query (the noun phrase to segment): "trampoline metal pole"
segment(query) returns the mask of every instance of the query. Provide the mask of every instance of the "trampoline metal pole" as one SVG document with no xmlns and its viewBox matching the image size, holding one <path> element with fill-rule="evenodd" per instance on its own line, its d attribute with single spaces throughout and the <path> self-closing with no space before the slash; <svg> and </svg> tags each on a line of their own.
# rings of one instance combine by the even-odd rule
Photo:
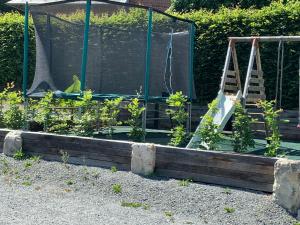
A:
<svg viewBox="0 0 300 225">
<path fill-rule="evenodd" d="M 28 58 L 29 38 L 29 27 L 28 29 L 29 23 L 29 5 L 27 0 L 25 3 L 25 7 L 24 26 L 24 37 L 23 64 L 23 80 L 22 85 L 24 102 L 24 106 L 25 122 L 23 128 L 25 130 L 29 129 L 28 128 L 27 120 L 28 106 L 27 92 L 28 72 Z"/>
<path fill-rule="evenodd" d="M 28 1 L 27 0 L 25 4 L 25 8 L 24 27 L 24 38 L 23 61 L 23 84 L 22 82 L 23 96 L 25 100 L 27 96 L 27 91 L 28 73 L 28 57 L 29 39 L 29 33 L 28 29 L 29 17 L 29 6 Z"/>
<path fill-rule="evenodd" d="M 190 24 L 190 51 L 189 49 L 190 53 L 189 72 L 189 100 L 192 101 L 193 97 L 193 89 L 194 79 L 193 75 L 194 59 L 194 47 L 195 41 L 194 43 L 195 35 L 195 26 L 194 24 Z"/>
<path fill-rule="evenodd" d="M 146 132 L 147 114 L 147 109 L 149 94 L 149 86 L 150 72 L 151 56 L 152 36 L 152 28 L 153 12 L 151 8 L 149 8 L 148 13 L 148 24 L 147 39 L 146 58 L 145 76 L 144 87 L 144 94 L 145 106 L 144 104 L 145 109 L 143 113 L 142 128 L 144 135 L 144 141 L 145 139 Z"/>
<path fill-rule="evenodd" d="M 87 62 L 88 44 L 89 34 L 90 18 L 91 4 L 91 0 L 86 0 L 86 6 L 85 25 L 84 32 L 83 51 L 82 56 L 81 75 L 81 87 L 80 85 L 81 95 L 85 89 L 86 81 L 86 72 Z"/>
</svg>

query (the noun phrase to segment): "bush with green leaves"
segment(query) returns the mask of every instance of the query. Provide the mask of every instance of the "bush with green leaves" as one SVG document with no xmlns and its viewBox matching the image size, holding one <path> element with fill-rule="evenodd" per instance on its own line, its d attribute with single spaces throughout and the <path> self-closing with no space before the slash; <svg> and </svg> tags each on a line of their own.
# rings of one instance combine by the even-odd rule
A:
<svg viewBox="0 0 300 225">
<path fill-rule="evenodd" d="M 185 124 L 187 120 L 188 116 L 188 113 L 187 113 L 185 108 L 187 103 L 187 97 L 181 92 L 176 92 L 175 94 L 171 94 L 167 100 L 166 101 L 168 105 L 169 108 L 166 110 L 166 114 L 170 116 L 171 120 L 175 122 L 175 127 L 171 130 L 172 134 L 171 135 L 171 139 L 169 144 L 173 146 L 183 146 L 187 143 L 188 139 L 188 135 L 185 129 Z"/>
<path fill-rule="evenodd" d="M 11 129 L 21 129 L 24 125 L 24 110 L 22 106 L 23 100 L 21 92 L 13 90 L 14 88 L 14 83 L 8 83 L 7 86 L 0 95 L 1 106 L 0 113 L 0 125 L 4 126 Z"/>
<path fill-rule="evenodd" d="M 144 111 L 145 111 L 145 107 L 141 106 L 140 102 L 139 102 L 138 98 L 133 98 L 130 103 L 126 106 L 126 108 L 130 114 L 130 117 L 127 122 L 131 128 L 131 130 L 129 134 L 129 137 L 134 141 L 140 142 L 142 141 L 145 134 L 142 128 L 141 117 Z"/>
<path fill-rule="evenodd" d="M 219 100 L 215 99 L 208 105 L 209 111 L 208 113 L 204 115 L 202 119 L 202 123 L 200 129 L 196 135 L 200 135 L 201 143 L 199 143 L 199 148 L 202 149 L 204 148 L 208 150 L 217 150 L 219 142 L 222 140 L 222 135 L 219 128 L 219 125 L 214 123 L 214 116 L 218 111 L 218 101 Z"/>
<path fill-rule="evenodd" d="M 233 126 L 233 141 L 232 139 L 233 146 L 233 150 L 236 152 L 242 153 L 247 152 L 248 148 L 250 147 L 254 147 L 255 143 L 253 138 L 253 134 L 250 127 L 252 120 L 243 107 L 240 102 L 236 102 L 235 107 L 234 118 L 232 126 Z"/>
<path fill-rule="evenodd" d="M 283 110 L 276 110 L 275 108 L 276 104 L 276 100 L 268 101 L 266 100 L 262 100 L 257 103 L 258 107 L 262 109 L 265 123 L 266 133 L 267 146 L 266 147 L 267 151 L 266 151 L 265 155 L 271 157 L 275 157 L 279 154 L 279 150 L 281 145 L 281 141 L 279 127 L 279 120 L 280 112 Z"/>
<path fill-rule="evenodd" d="M 97 121 L 97 108 L 96 110 L 97 105 L 97 101 L 93 100 L 93 95 L 92 91 L 85 91 L 79 101 L 76 102 L 76 107 L 79 107 L 81 111 L 80 116 L 76 117 L 75 122 L 74 131 L 77 135 L 86 136 L 93 136 L 95 129 Z"/>
<path fill-rule="evenodd" d="M 114 132 L 114 127 L 122 124 L 118 119 L 118 118 L 120 111 L 120 105 L 123 100 L 123 98 L 115 98 L 117 99 L 110 100 L 106 99 L 101 105 L 100 112 L 100 120 L 102 124 L 102 127 L 106 130 L 109 137 L 112 138 L 112 136 Z"/>
<path fill-rule="evenodd" d="M 171 9 L 175 11 L 181 12 L 185 12 L 193 10 L 205 9 L 212 10 L 217 10 L 222 7 L 233 7 L 248 8 L 252 7 L 259 8 L 270 5 L 270 3 L 275 0 L 172 0 L 171 3 Z"/>
</svg>

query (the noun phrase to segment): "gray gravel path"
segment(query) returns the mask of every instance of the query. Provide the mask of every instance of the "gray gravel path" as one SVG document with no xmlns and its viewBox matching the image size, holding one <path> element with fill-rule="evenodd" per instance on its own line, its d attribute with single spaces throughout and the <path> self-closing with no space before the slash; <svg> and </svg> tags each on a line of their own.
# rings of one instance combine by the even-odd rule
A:
<svg viewBox="0 0 300 225">
<path fill-rule="evenodd" d="M 17 161 L 0 154 L 0 225 L 48 225 L 52 224 L 59 225 L 117 225 L 121 224 L 138 225 L 192 224 L 227 225 L 254 225 L 258 224 L 265 225 L 296 225 L 296 220 L 287 213 L 283 209 L 272 202 L 272 196 L 262 193 L 236 189 L 227 189 L 223 187 L 196 183 L 190 183 L 186 186 L 181 186 L 178 180 L 153 177 L 144 178 L 129 172 L 118 171 L 114 173 L 107 169 L 62 164 L 57 162 L 47 162 L 42 160 L 35 162 L 31 160 Z M 114 193 L 112 186 L 116 184 L 121 186 L 121 193 Z M 136 208 L 123 206 L 131 203 L 136 203 Z"/>
</svg>

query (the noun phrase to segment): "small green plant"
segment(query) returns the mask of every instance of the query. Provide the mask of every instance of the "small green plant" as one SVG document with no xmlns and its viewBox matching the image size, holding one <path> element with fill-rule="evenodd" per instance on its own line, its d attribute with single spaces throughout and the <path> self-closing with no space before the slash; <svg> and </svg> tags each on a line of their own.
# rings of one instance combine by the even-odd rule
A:
<svg viewBox="0 0 300 225">
<path fill-rule="evenodd" d="M 26 156 L 23 150 L 21 149 L 17 151 L 16 151 L 14 155 L 13 156 L 14 159 L 17 160 L 23 160 L 27 157 Z"/>
<path fill-rule="evenodd" d="M 179 186 L 183 186 L 186 187 L 190 185 L 190 182 L 193 182 L 189 179 L 185 179 L 187 180 L 180 180 L 179 182 Z"/>
<path fill-rule="evenodd" d="M 188 116 L 188 114 L 185 109 L 185 106 L 187 102 L 187 97 L 182 94 L 182 92 L 176 92 L 175 94 L 171 94 L 167 100 L 168 101 L 166 101 L 169 107 L 166 111 L 166 114 L 170 116 L 172 120 L 176 123 L 175 127 L 171 130 L 171 139 L 169 144 L 173 146 L 183 146 L 187 143 L 188 139 L 188 135 L 185 129 L 185 124 L 187 120 Z"/>
<path fill-rule="evenodd" d="M 25 161 L 24 166 L 25 169 L 27 169 L 31 167 L 32 167 L 32 162 L 30 161 Z"/>
<path fill-rule="evenodd" d="M 114 132 L 114 126 L 121 125 L 121 123 L 122 122 L 118 121 L 118 116 L 120 112 L 120 105 L 123 100 L 123 98 L 119 98 L 112 100 L 108 100 L 108 99 L 103 102 L 100 109 L 100 120 L 102 124 L 102 125 L 107 131 L 109 137 L 110 137 L 111 139 Z"/>
<path fill-rule="evenodd" d="M 114 184 L 112 187 L 114 193 L 117 194 L 121 193 L 122 191 L 122 186 L 119 184 Z"/>
<path fill-rule="evenodd" d="M 131 101 L 126 107 L 126 108 L 130 114 L 130 117 L 128 121 L 127 122 L 131 128 L 131 130 L 129 134 L 129 137 L 134 141 L 141 142 L 143 139 L 144 135 L 145 135 L 143 130 L 141 127 L 141 116 L 144 111 L 145 111 L 145 107 L 141 107 L 139 102 L 138 98 L 135 98 L 131 100 Z"/>
<path fill-rule="evenodd" d="M 70 157 L 68 153 L 68 152 L 61 150 L 60 149 L 61 159 L 62 161 L 65 166 L 67 166 L 68 160 L 69 162 L 69 157 Z"/>
<path fill-rule="evenodd" d="M 174 215 L 174 213 L 170 211 L 165 211 L 164 213 L 166 217 L 173 217 Z"/>
<path fill-rule="evenodd" d="M 2 166 L 2 174 L 6 175 L 7 174 L 8 174 L 10 170 L 9 161 L 8 163 L 7 159 L 0 159 L 0 163 L 2 164 L 1 168 Z"/>
<path fill-rule="evenodd" d="M 203 122 L 201 127 L 198 133 L 198 135 L 200 135 L 202 141 L 203 142 L 199 143 L 199 148 L 205 148 L 208 150 L 217 150 L 218 148 L 218 144 L 222 139 L 222 135 L 219 129 L 219 125 L 215 124 L 214 121 L 214 116 L 218 111 L 218 101 L 219 100 L 215 99 L 208 105 L 209 111 L 203 118 Z"/>
<path fill-rule="evenodd" d="M 13 87 L 14 89 L 14 85 L 15 84 L 11 83 L 7 85 L 5 93 L 5 105 L 6 103 L 8 109 L 3 112 L 3 122 L 7 128 L 15 129 L 19 129 L 23 127 L 24 125 L 24 111 L 21 107 L 22 101 L 22 96 L 20 91 L 12 91 Z"/>
<path fill-rule="evenodd" d="M 78 101 L 76 103 L 76 107 L 80 108 L 82 112 L 80 116 L 75 119 L 75 123 L 74 130 L 75 134 L 83 136 L 93 136 L 94 131 L 96 126 L 95 125 L 97 122 L 97 109 L 96 111 L 97 102 L 93 99 L 93 95 L 92 91 L 85 91 L 82 98 Z"/>
<path fill-rule="evenodd" d="M 253 137 L 253 136 L 250 125 L 253 121 L 247 114 L 240 102 L 235 103 L 235 109 L 233 125 L 233 141 L 232 139 L 233 146 L 233 150 L 236 152 L 242 153 L 247 152 L 249 146 L 250 147 L 254 147 L 255 143 Z"/>
<path fill-rule="evenodd" d="M 47 132 L 49 128 L 53 118 L 51 117 L 52 115 L 52 109 L 54 101 L 53 94 L 52 92 L 47 92 L 43 98 L 36 104 L 32 106 L 33 110 L 35 110 L 36 111 L 34 119 L 37 123 L 39 123 L 43 124 L 44 128 L 42 129 L 46 132 Z"/>
<path fill-rule="evenodd" d="M 130 202 L 122 201 L 121 204 L 122 207 L 136 208 L 140 208 L 141 206 L 144 210 L 148 210 L 150 209 L 150 205 L 137 202 Z"/>
<path fill-rule="evenodd" d="M 31 156 L 29 159 L 35 163 L 39 163 L 41 158 L 40 156 Z"/>
<path fill-rule="evenodd" d="M 228 195 L 232 194 L 232 192 L 230 188 L 227 187 L 223 189 L 225 190 L 221 193 L 224 193 Z"/>
<path fill-rule="evenodd" d="M 262 108 L 265 122 L 266 132 L 266 137 L 267 143 L 265 156 L 274 157 L 278 156 L 277 155 L 281 145 L 281 141 L 279 129 L 279 115 L 282 110 L 277 110 L 275 109 L 276 101 L 274 100 L 272 101 L 262 100 L 257 103 L 257 104 L 259 108 Z"/>
<path fill-rule="evenodd" d="M 235 211 L 235 209 L 230 207 L 225 207 L 224 209 L 226 213 L 234 213 Z"/>
<path fill-rule="evenodd" d="M 67 180 L 66 183 L 68 186 L 74 185 L 75 183 L 75 182 L 71 180 Z"/>
<path fill-rule="evenodd" d="M 22 182 L 22 185 L 25 186 L 31 186 L 32 184 L 32 182 L 30 181 L 26 181 Z"/>
<path fill-rule="evenodd" d="M 116 166 L 112 166 L 111 168 L 111 172 L 114 173 L 116 173 L 118 171 Z"/>
</svg>

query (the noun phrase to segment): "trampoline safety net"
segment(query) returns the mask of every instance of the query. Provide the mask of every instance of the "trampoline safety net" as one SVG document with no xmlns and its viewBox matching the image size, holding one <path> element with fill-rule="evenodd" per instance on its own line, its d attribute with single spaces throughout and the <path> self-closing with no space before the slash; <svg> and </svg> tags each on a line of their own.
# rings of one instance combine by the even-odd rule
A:
<svg viewBox="0 0 300 225">
<path fill-rule="evenodd" d="M 133 96 L 138 94 L 143 97 L 146 89 L 144 85 L 148 85 L 148 97 L 163 98 L 177 91 L 181 91 L 186 95 L 195 97 L 194 86 L 192 79 L 192 60 L 191 47 L 192 23 L 188 21 L 177 19 L 154 10 L 152 16 L 152 22 L 149 26 L 149 10 L 146 8 L 104 1 L 92 1 L 88 38 L 88 46 L 85 79 L 84 90 L 92 90 L 95 95 L 102 96 L 114 95 L 119 96 Z M 41 95 L 47 91 L 63 92 L 74 83 L 74 78 L 82 79 L 82 61 L 85 25 L 86 1 L 77 2 L 62 2 L 51 4 L 30 5 L 30 11 L 35 28 L 36 46 L 36 67 L 34 80 L 27 94 L 34 96 Z M 147 71 L 147 61 L 148 65 L 149 82 L 146 82 Z M 151 37 L 149 29 L 151 25 Z M 80 89 L 75 91 L 79 93 Z"/>
</svg>

